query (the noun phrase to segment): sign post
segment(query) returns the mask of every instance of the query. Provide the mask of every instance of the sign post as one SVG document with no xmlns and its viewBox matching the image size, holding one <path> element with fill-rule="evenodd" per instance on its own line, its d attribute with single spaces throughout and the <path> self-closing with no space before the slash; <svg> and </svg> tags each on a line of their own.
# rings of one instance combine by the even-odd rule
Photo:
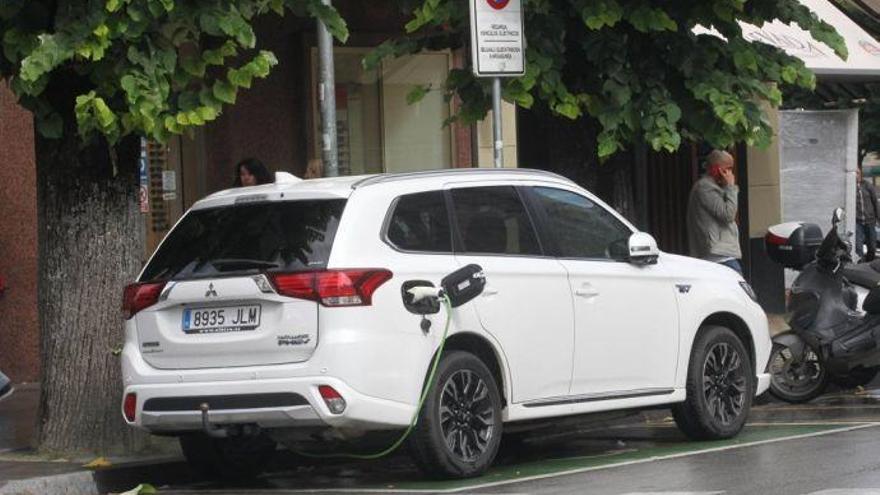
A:
<svg viewBox="0 0 880 495">
<path fill-rule="evenodd" d="M 525 75 L 525 53 L 523 26 L 522 0 L 470 0 L 471 39 L 473 72 L 478 77 L 493 77 L 492 85 L 493 117 L 493 147 L 494 167 L 499 168 L 503 167 L 503 146 L 501 110 L 501 77 L 513 77 Z"/>
</svg>

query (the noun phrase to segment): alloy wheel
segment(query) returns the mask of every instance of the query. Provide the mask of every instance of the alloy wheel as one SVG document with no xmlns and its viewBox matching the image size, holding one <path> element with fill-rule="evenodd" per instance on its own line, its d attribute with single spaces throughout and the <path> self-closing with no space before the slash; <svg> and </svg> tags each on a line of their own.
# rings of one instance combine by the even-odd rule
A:
<svg viewBox="0 0 880 495">
<path fill-rule="evenodd" d="M 743 364 L 743 359 L 735 348 L 727 343 L 722 342 L 714 344 L 708 351 L 703 367 L 703 390 L 709 412 L 715 420 L 724 425 L 730 425 L 742 414 L 746 401 L 746 395 L 748 390 L 746 373 Z"/>
<path fill-rule="evenodd" d="M 440 400 L 440 426 L 446 445 L 450 452 L 462 461 L 473 462 L 486 452 L 494 434 L 497 420 L 487 384 L 477 373 L 466 369 L 461 369 L 451 374 L 443 385 Z"/>
</svg>

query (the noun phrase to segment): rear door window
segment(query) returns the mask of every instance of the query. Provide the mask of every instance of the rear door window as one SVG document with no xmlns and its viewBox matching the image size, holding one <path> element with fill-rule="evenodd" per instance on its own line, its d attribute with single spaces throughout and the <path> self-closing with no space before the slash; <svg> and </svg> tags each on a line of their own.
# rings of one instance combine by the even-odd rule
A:
<svg viewBox="0 0 880 495">
<path fill-rule="evenodd" d="M 407 195 L 400 197 L 396 203 L 387 228 L 387 240 L 397 248 L 405 251 L 443 253 L 452 253 L 452 247 L 450 223 L 444 195 L 441 190 Z"/>
<path fill-rule="evenodd" d="M 510 255 L 541 255 L 542 251 L 529 216 L 515 188 L 511 186 L 495 186 L 454 189 L 451 192 L 455 217 L 461 240 L 461 249 L 466 253 L 505 254 Z"/>
<path fill-rule="evenodd" d="M 290 271 L 322 269 L 326 267 L 346 199 L 331 199 L 256 203 L 190 211 L 176 228 L 172 230 L 144 271 L 141 281 L 200 278 L 239 273 L 257 273 L 261 271 Z"/>
</svg>

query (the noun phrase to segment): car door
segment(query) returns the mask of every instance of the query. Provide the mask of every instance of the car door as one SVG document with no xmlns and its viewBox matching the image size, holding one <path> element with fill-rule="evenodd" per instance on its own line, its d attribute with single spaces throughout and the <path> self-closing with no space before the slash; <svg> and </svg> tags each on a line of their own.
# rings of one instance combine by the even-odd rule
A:
<svg viewBox="0 0 880 495">
<path fill-rule="evenodd" d="M 599 202 L 573 190 L 551 187 L 529 187 L 529 195 L 555 252 L 567 271 L 574 303 L 574 356 L 571 395 L 631 396 L 637 394 L 667 393 L 672 388 L 677 364 L 678 336 L 678 315 L 674 283 L 666 269 L 661 255 L 657 264 L 640 266 L 612 259 L 608 248 L 613 242 L 624 243 L 634 231 Z"/>
<path fill-rule="evenodd" d="M 571 298 L 566 270 L 552 257 L 544 255 L 532 221 L 516 188 L 508 185 L 475 187 L 471 184 L 452 186 L 449 192 L 452 203 L 456 228 L 456 258 L 461 264 L 476 263 L 483 268 L 487 282 L 484 293 L 474 301 L 481 325 L 500 342 L 510 369 L 512 395 L 511 401 L 515 403 L 545 398 L 565 396 L 569 393 L 572 367 L 573 321 Z"/>
</svg>

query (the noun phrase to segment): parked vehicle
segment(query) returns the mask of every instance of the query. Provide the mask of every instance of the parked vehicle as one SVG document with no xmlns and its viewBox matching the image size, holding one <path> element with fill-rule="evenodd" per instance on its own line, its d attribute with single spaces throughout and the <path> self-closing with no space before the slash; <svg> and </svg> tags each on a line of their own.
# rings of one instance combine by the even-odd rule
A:
<svg viewBox="0 0 880 495">
<path fill-rule="evenodd" d="M 431 477 L 479 476 L 493 462 L 505 427 L 529 421 L 605 411 L 669 405 L 680 428 L 694 439 L 733 437 L 743 428 L 754 396 L 770 386 L 766 368 L 771 348 L 766 318 L 747 283 L 734 271 L 717 264 L 660 252 L 652 236 L 640 232 L 596 197 L 564 178 L 537 170 L 471 170 L 303 180 L 279 173 L 274 184 L 223 191 L 197 202 L 170 232 L 124 297 L 125 326 L 123 415 L 128 423 L 156 434 L 179 436 L 189 462 L 218 474 L 258 472 L 279 443 L 304 453 L 326 448 L 330 440 L 405 429 L 417 415 L 418 421 L 409 438 L 413 458 Z M 471 303 L 452 308 L 448 339 L 442 339 L 447 312 L 429 299 L 415 302 L 412 288 L 437 285 L 443 277 L 473 263 L 485 274 L 485 289 Z M 441 343 L 443 347 L 434 382 L 420 409 L 419 400 Z"/>
<path fill-rule="evenodd" d="M 875 283 L 865 299 L 859 312 L 859 298 L 848 276 L 866 277 L 865 268 L 852 267 L 850 255 L 851 247 L 838 232 L 844 213 L 842 209 L 834 211 L 831 228 L 823 238 L 819 226 L 807 223 L 789 223 L 771 227 L 765 239 L 770 257 L 784 266 L 802 271 L 793 282 L 789 306 L 791 330 L 774 337 L 770 364 L 771 380 L 770 391 L 775 397 L 794 403 L 809 401 L 823 392 L 829 380 L 845 387 L 864 385 L 871 381 L 880 370 L 880 291 Z"/>
</svg>

